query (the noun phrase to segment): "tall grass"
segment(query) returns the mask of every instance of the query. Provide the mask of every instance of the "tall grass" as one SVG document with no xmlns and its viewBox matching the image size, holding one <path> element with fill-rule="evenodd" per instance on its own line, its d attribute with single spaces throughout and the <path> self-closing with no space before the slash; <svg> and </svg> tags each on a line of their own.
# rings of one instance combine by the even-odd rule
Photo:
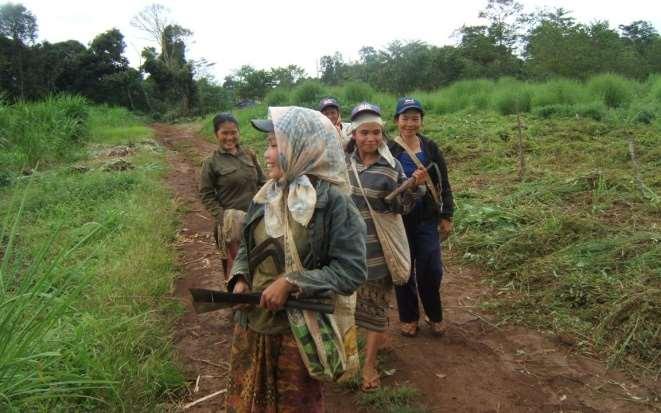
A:
<svg viewBox="0 0 661 413">
<path fill-rule="evenodd" d="M 16 193 L 23 193 L 20 225 L 8 216 L 0 240 L 1 274 L 0 309 L 0 410 L 35 411 L 154 410 L 183 385 L 183 377 L 173 360 L 170 328 L 180 311 L 176 301 L 168 298 L 170 285 L 174 277 L 172 239 L 175 232 L 174 206 L 161 180 L 165 172 L 164 154 L 157 150 L 139 150 L 129 160 L 135 169 L 108 173 L 103 167 L 104 159 L 98 159 L 83 145 L 79 145 L 80 156 L 76 159 L 88 168 L 88 172 L 70 169 L 66 162 L 53 163 L 34 172 L 27 188 L 23 177 L 16 177 L 0 190 L 0 212 L 16 211 Z M 136 130 L 147 130 L 138 119 L 123 110 L 96 108 L 91 110 L 89 136 L 99 145 L 132 143 Z"/>
<path fill-rule="evenodd" d="M 3 226 L 0 230 L 0 251 L 2 255 L 0 266 L 0 362 L 0 405 L 11 411 L 39 400 L 56 399 L 62 397 L 85 397 L 86 392 L 110 387 L 112 383 L 102 379 L 93 379 L 62 368 L 61 360 L 64 355 L 61 349 L 65 344 L 55 331 L 59 322 L 72 313 L 72 308 L 91 281 L 83 276 L 87 259 L 67 268 L 64 263 L 82 246 L 89 243 L 102 228 L 98 225 L 89 226 L 79 239 L 56 252 L 54 246 L 58 236 L 57 230 L 49 238 L 34 246 L 36 254 L 32 259 L 27 259 L 16 245 L 20 226 L 20 220 L 28 191 L 23 189 L 24 195 L 15 212 L 9 204 Z"/>
<path fill-rule="evenodd" d="M 616 122 L 628 117 L 640 123 L 652 123 L 661 116 L 661 81 L 659 76 L 651 76 L 646 82 L 642 83 L 611 74 L 593 76 L 585 82 L 559 78 L 536 83 L 525 82 L 511 78 L 503 78 L 496 81 L 484 79 L 458 81 L 444 88 L 434 91 L 412 91 L 407 94 L 420 99 L 427 113 L 439 115 L 446 115 L 459 112 L 470 113 L 496 112 L 504 115 L 531 112 L 540 118 L 558 118 L 577 117 Z M 392 119 L 397 96 L 373 90 L 369 85 L 359 82 L 350 82 L 337 86 L 329 86 L 316 81 L 308 81 L 289 89 L 273 89 L 265 100 L 266 106 L 279 105 L 294 105 L 317 108 L 319 99 L 324 96 L 335 96 L 341 102 L 343 118 L 347 118 L 353 106 L 364 99 L 380 105 L 385 119 Z"/>
<path fill-rule="evenodd" d="M 22 166 L 33 167 L 39 162 L 46 163 L 72 159 L 80 155 L 80 145 L 88 138 L 88 106 L 86 100 L 81 97 L 64 95 L 52 97 L 38 103 L 18 103 L 12 106 L 4 106 L 0 112 L 0 123 L 4 132 L 3 139 L 10 155 L 5 160 L 15 166 Z"/>
</svg>

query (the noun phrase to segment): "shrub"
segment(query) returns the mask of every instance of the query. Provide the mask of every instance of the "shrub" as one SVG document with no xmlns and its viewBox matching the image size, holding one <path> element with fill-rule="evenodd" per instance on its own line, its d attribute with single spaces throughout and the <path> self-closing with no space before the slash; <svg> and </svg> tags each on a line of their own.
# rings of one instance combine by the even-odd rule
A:
<svg viewBox="0 0 661 413">
<path fill-rule="evenodd" d="M 290 102 L 296 105 L 316 108 L 320 100 L 325 96 L 324 89 L 321 83 L 317 81 L 306 81 L 298 85 L 294 90 L 294 102 Z"/>
<path fill-rule="evenodd" d="M 566 79 L 556 79 L 532 86 L 532 107 L 555 105 L 571 105 L 584 102 L 589 101 L 591 97 L 587 92 L 584 85 L 578 81 Z"/>
<path fill-rule="evenodd" d="M 290 102 L 290 92 L 281 88 L 277 88 L 270 91 L 266 96 L 264 102 L 269 106 L 287 106 Z"/>
<path fill-rule="evenodd" d="M 371 101 L 371 99 L 374 94 L 374 89 L 369 85 L 365 83 L 361 82 L 347 82 L 344 87 L 344 105 L 352 106 L 358 103 L 365 101 Z"/>
<path fill-rule="evenodd" d="M 602 102 L 595 102 L 591 103 L 577 105 L 575 107 L 575 113 L 582 117 L 589 118 L 599 121 L 603 120 L 606 116 L 608 109 Z"/>
<path fill-rule="evenodd" d="M 534 108 L 532 112 L 535 116 L 542 118 L 548 118 L 558 116 L 570 116 L 575 113 L 575 109 L 573 106 L 565 104 L 552 104 L 548 105 Z"/>
<path fill-rule="evenodd" d="M 633 97 L 635 88 L 635 83 L 621 76 L 613 74 L 603 74 L 591 78 L 588 82 L 588 89 L 593 96 L 599 99 L 607 106 L 611 108 L 617 108 L 627 106 L 631 101 Z"/>
<path fill-rule="evenodd" d="M 529 112 L 531 107 L 531 96 L 530 89 L 527 85 L 521 84 L 523 85 L 513 85 L 505 87 L 500 87 L 494 96 L 494 104 L 497 111 L 502 114 L 505 115 L 513 114 L 521 112 Z"/>
</svg>

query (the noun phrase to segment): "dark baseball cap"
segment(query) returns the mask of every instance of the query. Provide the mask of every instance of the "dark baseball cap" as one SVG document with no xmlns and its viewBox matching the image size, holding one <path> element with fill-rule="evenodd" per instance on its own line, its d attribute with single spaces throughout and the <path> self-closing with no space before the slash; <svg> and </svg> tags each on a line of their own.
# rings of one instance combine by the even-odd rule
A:
<svg viewBox="0 0 661 413">
<path fill-rule="evenodd" d="M 417 99 L 410 97 L 401 97 L 397 102 L 395 117 L 410 109 L 418 110 L 424 116 L 424 111 L 421 104 Z"/>
<path fill-rule="evenodd" d="M 340 106 L 336 99 L 331 97 L 326 97 L 321 100 L 319 104 L 319 111 L 323 111 L 325 108 L 330 107 L 334 107 L 338 109 L 339 111 L 340 107 Z"/>
<path fill-rule="evenodd" d="M 274 131 L 274 125 L 272 120 L 268 119 L 252 119 L 251 122 L 252 126 L 256 129 L 262 132 L 267 133 L 273 133 Z"/>
<path fill-rule="evenodd" d="M 381 117 L 381 111 L 379 106 L 368 102 L 362 102 L 353 108 L 351 115 L 351 121 L 354 121 L 357 116 L 364 113 L 369 113 L 374 114 Z"/>
</svg>

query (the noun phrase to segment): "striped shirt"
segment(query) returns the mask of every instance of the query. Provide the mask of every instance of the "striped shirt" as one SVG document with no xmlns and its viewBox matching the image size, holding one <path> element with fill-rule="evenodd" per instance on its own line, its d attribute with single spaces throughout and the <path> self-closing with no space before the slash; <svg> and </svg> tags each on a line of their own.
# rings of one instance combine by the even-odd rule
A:
<svg viewBox="0 0 661 413">
<path fill-rule="evenodd" d="M 360 211 L 367 227 L 367 256 L 368 280 L 380 279 L 389 275 L 381 246 L 378 240 L 374 223 L 351 165 L 355 161 L 357 171 L 366 196 L 372 208 L 377 212 L 383 213 L 406 214 L 412 210 L 419 195 L 416 190 L 408 190 L 401 193 L 389 203 L 383 199 L 406 180 L 401 164 L 397 160 L 394 169 L 382 156 L 372 165 L 365 167 L 359 157 L 357 150 L 348 156 L 347 160 L 352 190 L 352 199 Z"/>
</svg>

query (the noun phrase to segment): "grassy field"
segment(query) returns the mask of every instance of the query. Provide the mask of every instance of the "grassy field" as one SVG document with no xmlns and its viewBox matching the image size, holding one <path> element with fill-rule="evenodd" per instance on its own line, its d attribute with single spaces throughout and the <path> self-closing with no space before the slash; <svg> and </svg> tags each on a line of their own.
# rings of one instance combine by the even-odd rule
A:
<svg viewBox="0 0 661 413">
<path fill-rule="evenodd" d="M 496 294 L 487 306 L 496 310 L 503 321 L 521 323 L 575 338 L 576 345 L 587 352 L 600 353 L 615 364 L 624 362 L 655 374 L 661 372 L 661 203 L 661 78 L 655 76 L 642 83 L 604 74 L 582 83 L 562 79 L 533 84 L 508 79 L 464 81 L 433 93 L 412 93 L 425 105 L 424 133 L 438 142 L 448 160 L 456 205 L 455 230 L 446 247 L 463 261 L 485 269 L 485 281 L 493 285 Z M 265 146 L 264 137 L 250 126 L 249 119 L 266 116 L 267 104 L 316 106 L 319 97 L 330 94 L 341 98 L 345 119 L 353 104 L 366 99 L 380 104 L 392 135 L 396 130 L 390 120 L 397 97 L 378 93 L 359 83 L 330 88 L 310 81 L 290 91 L 274 90 L 261 105 L 235 112 L 239 120 L 243 142 L 261 152 Z M 525 163 L 523 179 L 519 178 L 519 130 L 517 126 L 517 108 L 522 117 L 521 139 Z M 202 132 L 212 141 L 211 116 L 203 121 Z M 630 154 L 630 146 L 634 149 L 635 163 Z"/>
<path fill-rule="evenodd" d="M 0 237 L 0 307 L 4 308 L 0 316 L 0 410 L 31 411 L 154 410 L 183 385 L 183 378 L 173 362 L 170 327 L 181 310 L 175 302 L 167 297 L 174 277 L 172 241 L 176 228 L 175 207 L 161 180 L 166 168 L 163 152 L 150 140 L 152 132 L 143 122 L 122 109 L 92 108 L 79 101 L 80 133 L 75 139 L 61 130 L 48 129 L 53 139 L 30 130 L 26 136 L 35 140 L 29 147 L 14 136 L 5 155 L 13 160 L 2 165 L 3 180 L 0 190 L 0 205 L 4 223 Z M 72 119 L 62 115 L 62 101 L 53 101 L 2 109 L 15 131 L 26 130 L 35 113 L 50 113 L 66 127 Z M 118 151 L 131 166 L 118 162 L 110 147 L 122 144 Z M 58 153 L 47 154 L 48 145 L 58 145 Z"/>
</svg>

